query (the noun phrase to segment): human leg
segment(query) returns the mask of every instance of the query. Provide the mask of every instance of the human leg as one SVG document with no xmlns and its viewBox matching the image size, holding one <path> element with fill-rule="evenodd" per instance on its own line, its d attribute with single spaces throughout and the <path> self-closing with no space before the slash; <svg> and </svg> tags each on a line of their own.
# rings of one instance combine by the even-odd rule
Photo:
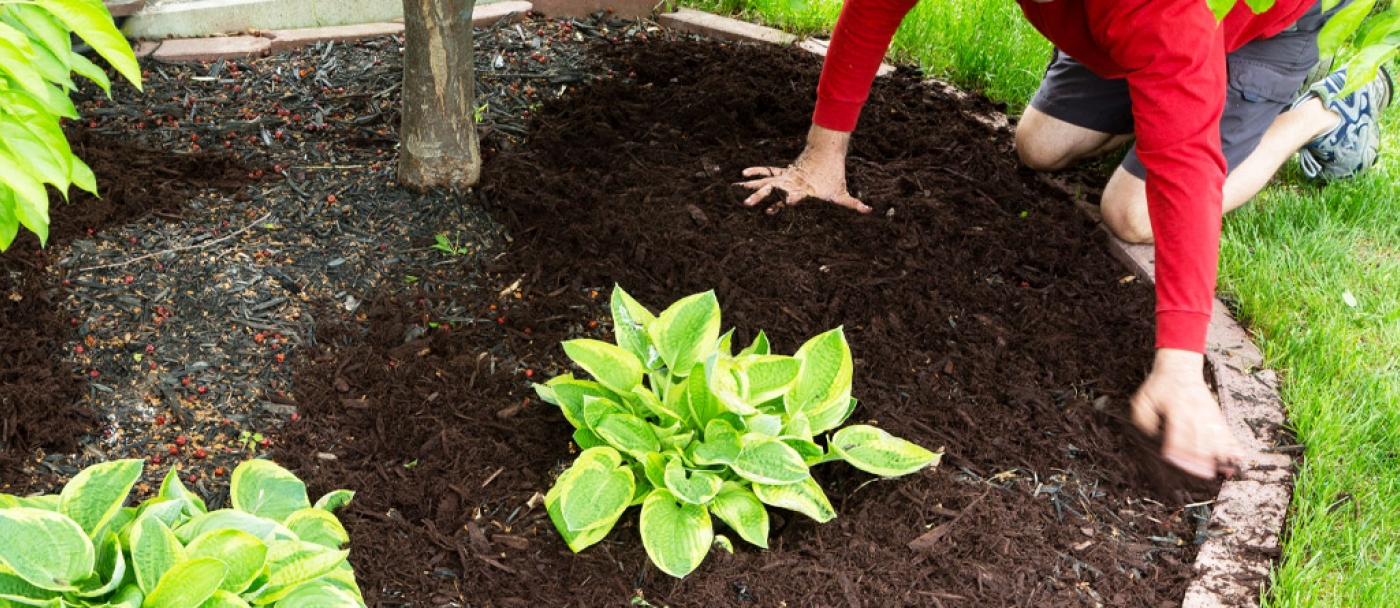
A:
<svg viewBox="0 0 1400 608">
<path fill-rule="evenodd" d="M 1222 147 L 1229 171 L 1224 188 L 1223 212 L 1228 212 L 1245 204 L 1261 190 L 1289 157 L 1339 126 L 1338 102 L 1324 103 L 1309 95 L 1293 101 L 1309 72 L 1318 63 L 1317 34 L 1328 19 L 1350 1 L 1346 0 L 1326 14 L 1316 5 L 1291 28 L 1274 37 L 1251 42 L 1229 55 L 1226 106 L 1221 122 Z M 1132 150 L 1105 188 L 1101 207 L 1106 225 L 1118 236 L 1131 242 L 1151 242 L 1152 234 L 1146 202 L 1145 170 Z M 1345 151 L 1333 143 L 1330 149 L 1319 151 L 1319 158 L 1351 157 L 1360 155 L 1355 150 Z M 1389 97 L 1389 80 L 1385 81 L 1385 102 Z M 1348 108 L 1366 104 L 1340 104 Z M 1327 153 L 1338 149 L 1342 154 Z"/>
<path fill-rule="evenodd" d="M 1019 158 L 1030 168 L 1043 171 L 1063 169 L 1080 160 L 1096 156 L 1116 148 L 1132 138 L 1132 122 L 1129 96 L 1125 81 L 1102 79 L 1068 56 L 1056 51 L 1038 90 L 1017 125 L 1015 143 Z"/>
<path fill-rule="evenodd" d="M 1338 116 L 1325 108 L 1320 100 L 1313 98 L 1279 115 L 1260 139 L 1256 148 L 1229 173 L 1224 185 L 1223 212 L 1228 213 L 1246 204 L 1267 184 L 1282 165 L 1301 148 L 1336 125 Z M 1153 241 L 1146 197 L 1145 179 L 1121 165 L 1110 179 L 1104 191 L 1101 207 L 1104 222 L 1114 234 L 1128 242 L 1145 243 Z"/>
</svg>

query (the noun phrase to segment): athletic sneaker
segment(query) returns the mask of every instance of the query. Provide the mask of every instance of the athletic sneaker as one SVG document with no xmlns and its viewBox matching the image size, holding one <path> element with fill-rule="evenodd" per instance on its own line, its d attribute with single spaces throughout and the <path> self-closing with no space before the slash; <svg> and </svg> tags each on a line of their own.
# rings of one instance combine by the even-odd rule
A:
<svg viewBox="0 0 1400 608">
<path fill-rule="evenodd" d="M 1312 97 L 1320 98 L 1326 108 L 1339 115 L 1340 119 L 1334 128 L 1305 145 L 1298 153 L 1301 167 L 1305 175 L 1310 179 L 1329 180 L 1353 177 L 1374 165 L 1378 156 L 1381 137 L 1378 119 L 1390 103 L 1393 92 L 1393 83 L 1387 70 L 1382 66 L 1376 78 L 1348 96 L 1336 97 L 1346 84 L 1346 69 L 1336 71 L 1312 86 L 1289 107 L 1295 107 Z"/>
</svg>

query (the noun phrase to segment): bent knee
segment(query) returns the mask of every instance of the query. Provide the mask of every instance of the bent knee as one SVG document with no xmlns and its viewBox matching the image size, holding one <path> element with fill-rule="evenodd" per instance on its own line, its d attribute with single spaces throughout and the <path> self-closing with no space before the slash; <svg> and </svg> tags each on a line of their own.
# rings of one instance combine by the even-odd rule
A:
<svg viewBox="0 0 1400 608">
<path fill-rule="evenodd" d="M 1015 134 L 1015 147 L 1020 161 L 1029 168 L 1038 171 L 1057 171 L 1068 167 L 1074 159 L 1063 146 L 1058 145 L 1045 136 L 1036 129 L 1018 128 Z"/>
<path fill-rule="evenodd" d="M 1145 197 L 1134 197 L 1132 192 L 1124 192 L 1132 188 L 1117 188 L 1111 183 L 1105 190 L 1100 207 L 1103 223 L 1119 239 L 1132 244 L 1145 244 L 1153 242 L 1153 235 L 1150 218 L 1147 212 Z"/>
</svg>

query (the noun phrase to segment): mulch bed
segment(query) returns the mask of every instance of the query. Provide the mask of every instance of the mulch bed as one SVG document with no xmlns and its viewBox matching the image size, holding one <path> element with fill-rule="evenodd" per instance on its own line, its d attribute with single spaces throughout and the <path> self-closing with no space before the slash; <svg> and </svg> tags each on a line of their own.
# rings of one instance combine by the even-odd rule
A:
<svg viewBox="0 0 1400 608">
<path fill-rule="evenodd" d="M 82 98 L 74 140 L 95 170 L 109 207 L 55 209 L 55 238 L 43 255 L 25 241 L 0 257 L 0 285 L 22 297 L 1 302 L 0 408 L 0 492 L 53 491 L 82 466 L 112 458 L 145 457 L 149 483 L 174 466 L 214 508 L 224 503 L 228 470 L 245 458 L 269 454 L 307 479 L 313 494 L 344 486 L 358 495 L 342 516 L 353 540 L 351 557 L 368 601 L 378 606 L 683 605 L 1173 605 L 1182 598 L 1197 544 L 1209 535 L 1205 507 L 1185 506 L 1215 495 L 1215 486 L 1186 487 L 1163 475 L 1124 421 L 1127 399 L 1150 364 L 1152 294 L 1106 255 L 1096 230 L 1063 193 L 1017 167 L 1009 133 L 973 118 L 996 109 L 985 100 L 953 98 L 904 71 L 877 84 L 851 156 L 852 190 L 877 209 L 868 217 L 813 203 L 772 216 L 740 206 L 739 171 L 748 166 L 786 162 L 801 150 L 820 61 L 796 50 L 694 41 L 646 23 L 613 22 L 601 15 L 589 20 L 532 20 L 477 30 L 486 180 L 474 193 L 409 194 L 394 183 L 401 39 L 322 45 L 267 58 L 191 65 L 148 63 L 145 93 L 119 87 L 116 101 Z M 610 338 L 605 299 L 616 282 L 653 307 L 713 287 L 741 343 L 764 328 L 782 353 L 829 327 L 844 325 L 856 358 L 855 417 L 947 454 L 941 467 L 884 483 L 837 462 L 816 471 L 840 516 L 826 526 L 777 510 L 768 552 L 740 544 L 733 556 L 715 551 L 695 574 L 680 582 L 651 567 L 637 538 L 635 509 L 607 540 L 574 556 L 543 514 L 541 496 L 571 459 L 570 428 L 555 408 L 536 400 L 528 384 L 569 370 L 558 341 L 583 336 Z M 153 196 L 122 196 L 124 183 Z"/>
<path fill-rule="evenodd" d="M 819 60 L 792 49 L 679 42 L 597 47 L 606 66 L 636 79 L 598 82 L 544 106 L 524 143 L 488 162 L 478 197 L 512 236 L 504 251 L 484 264 L 485 284 L 468 289 L 445 277 L 384 293 L 361 315 L 326 323 L 294 378 L 303 422 L 286 428 L 275 456 L 309 479 L 314 492 L 346 486 L 359 492 L 344 518 L 353 540 L 352 558 L 368 599 L 374 605 L 892 605 L 1173 605 L 1184 595 L 1196 544 L 1209 534 L 1190 493 L 1163 478 L 1125 420 L 1127 400 L 1151 362 L 1152 292 L 1105 254 L 1101 236 L 1065 196 L 1017 167 L 1010 134 L 973 118 L 992 109 L 985 100 L 960 101 L 904 72 L 877 85 L 852 154 L 852 189 L 877 209 L 866 217 L 814 203 L 773 216 L 739 205 L 746 193 L 732 185 L 744 167 L 784 162 L 797 154 L 810 117 Z M 826 526 L 776 511 L 770 551 L 714 552 L 695 574 L 678 581 L 651 567 L 637 537 L 635 509 L 606 541 L 575 556 L 560 542 L 539 500 L 572 455 L 570 428 L 556 409 L 533 398 L 527 385 L 569 370 L 557 344 L 575 336 L 609 337 L 605 298 L 616 282 L 653 307 L 714 287 L 739 344 L 766 328 L 779 352 L 792 352 L 808 336 L 844 324 L 856 359 L 856 421 L 871 421 L 916 443 L 948 450 L 942 467 L 885 483 L 843 465 L 827 465 L 816 473 L 841 516 Z M 1215 495 L 1208 483 L 1194 497 Z"/>
<path fill-rule="evenodd" d="M 349 44 L 322 44 L 265 58 L 195 64 L 145 61 L 143 92 L 118 82 L 111 100 L 90 85 L 74 93 L 82 118 L 67 125 L 76 152 L 96 170 L 102 202 L 75 191 L 73 205 L 53 204 L 53 237 L 43 254 L 31 235 L 0 256 L 6 299 L 0 311 L 7 332 L 0 344 L 0 492 L 56 491 L 68 477 L 89 464 L 117 458 L 145 458 L 148 482 L 158 482 L 172 466 L 215 507 L 223 503 L 232 466 L 271 447 L 270 431 L 296 414 L 288 355 L 314 339 L 320 307 L 330 303 L 353 312 L 386 281 L 404 283 L 406 266 L 430 276 L 451 265 L 473 272 L 475 259 L 492 252 L 502 230 L 463 197 L 415 195 L 394 186 L 402 38 L 386 37 Z M 477 30 L 479 103 L 487 154 L 523 135 L 531 109 L 598 73 L 584 51 L 587 42 L 658 32 L 657 25 L 599 19 L 505 23 Z M 448 237 L 459 253 L 447 259 L 430 247 L 438 233 Z"/>
</svg>

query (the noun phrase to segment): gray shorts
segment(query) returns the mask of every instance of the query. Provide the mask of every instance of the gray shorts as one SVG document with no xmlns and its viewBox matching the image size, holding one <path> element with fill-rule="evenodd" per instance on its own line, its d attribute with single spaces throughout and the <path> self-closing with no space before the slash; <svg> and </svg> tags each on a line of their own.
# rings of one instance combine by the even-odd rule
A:
<svg viewBox="0 0 1400 608">
<path fill-rule="evenodd" d="M 1351 1 L 1345 0 L 1326 14 L 1321 13 L 1321 2 L 1317 3 L 1290 28 L 1270 38 L 1255 40 L 1227 55 L 1228 86 L 1226 104 L 1221 120 L 1222 150 L 1231 172 L 1255 150 L 1264 134 L 1278 116 L 1296 97 L 1319 59 L 1318 34 L 1328 19 Z M 1030 106 L 1049 116 L 1091 130 L 1118 135 L 1133 134 L 1134 128 L 1130 97 L 1126 79 L 1103 79 L 1069 56 L 1056 50 Z M 1142 179 L 1147 175 L 1133 147 L 1123 161 L 1123 168 Z"/>
</svg>

